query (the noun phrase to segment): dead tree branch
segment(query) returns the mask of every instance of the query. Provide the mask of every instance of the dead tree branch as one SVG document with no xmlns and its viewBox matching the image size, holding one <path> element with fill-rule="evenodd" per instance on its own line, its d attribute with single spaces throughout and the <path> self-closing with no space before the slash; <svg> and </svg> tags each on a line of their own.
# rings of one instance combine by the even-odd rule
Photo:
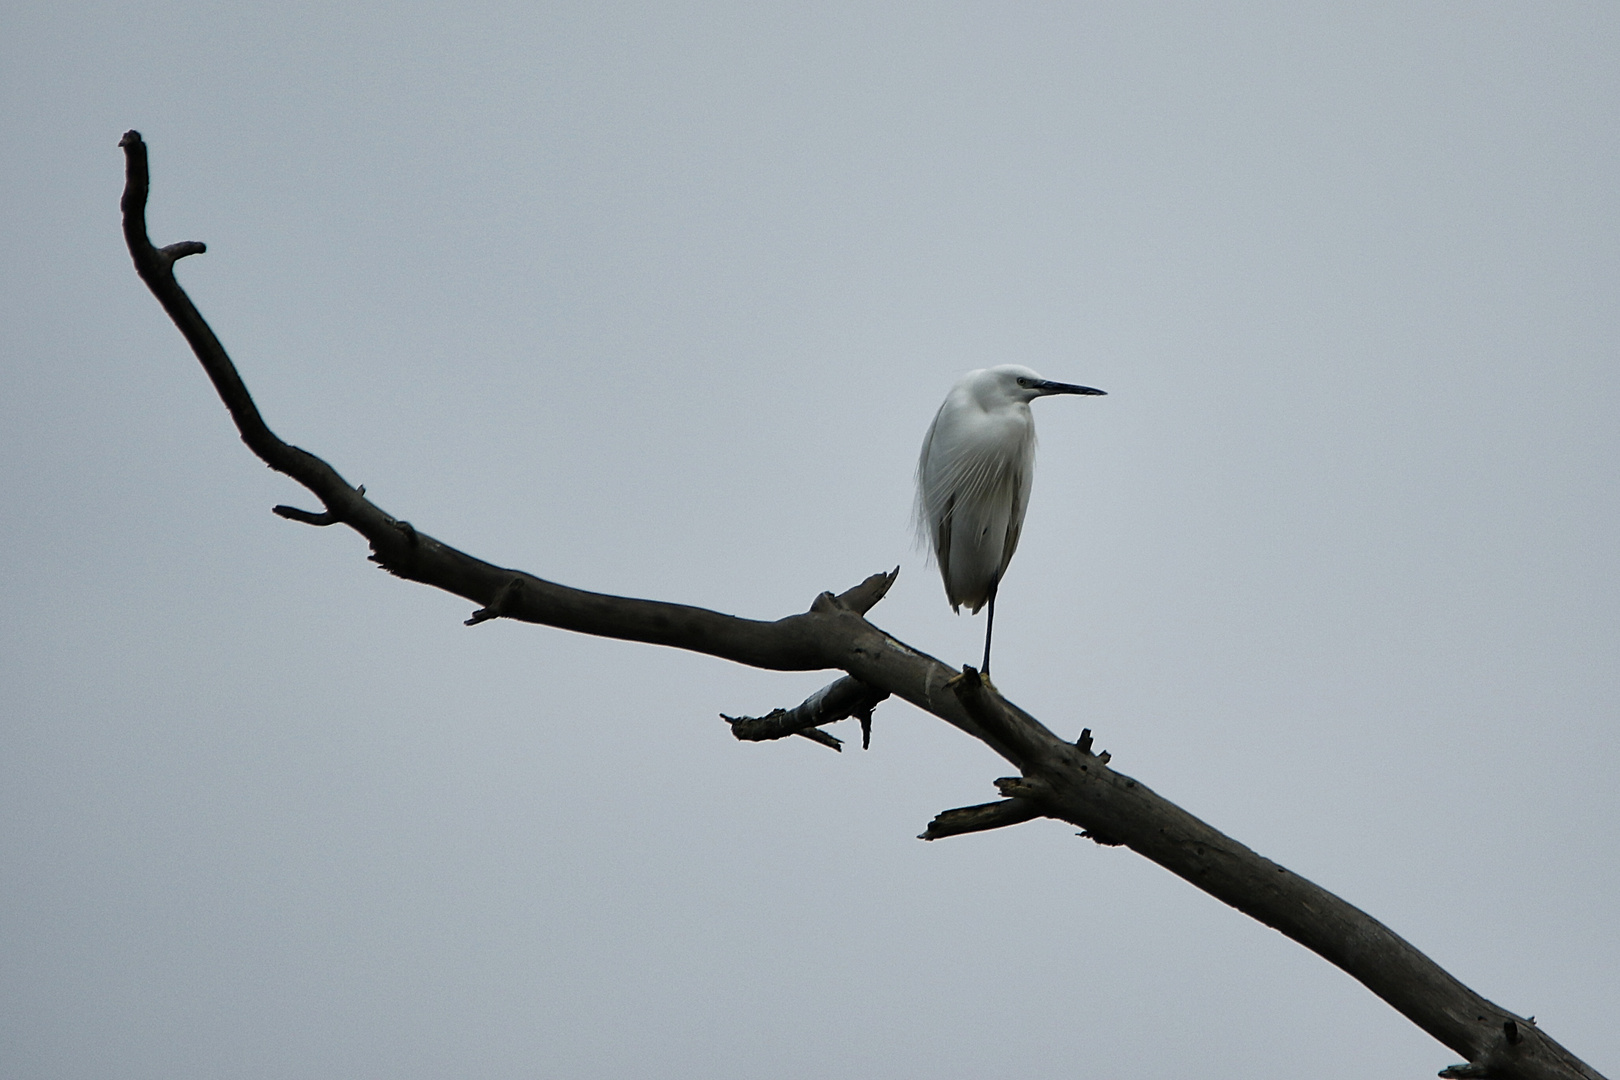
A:
<svg viewBox="0 0 1620 1080">
<path fill-rule="evenodd" d="M 761 718 L 721 716 L 730 724 L 733 735 L 740 740 L 751 741 L 773 740 L 791 735 L 807 735 L 823 726 L 852 716 L 860 719 L 863 732 L 863 748 L 869 747 L 872 710 L 890 695 L 889 691 L 871 687 L 850 676 L 846 676 L 814 693 L 798 706 L 788 709 L 777 709 Z"/>
<path fill-rule="evenodd" d="M 769 622 L 743 619 L 700 608 L 582 591 L 481 560 L 448 546 L 381 510 L 321 459 L 278 438 L 267 426 L 223 347 L 173 276 L 175 261 L 206 250 L 200 242 L 153 247 L 144 223 L 149 184 L 147 148 L 137 131 L 123 136 L 127 172 L 122 204 L 124 233 L 135 267 L 199 358 L 249 448 L 268 465 L 306 487 L 325 507 L 321 513 L 276 506 L 280 516 L 313 525 L 345 524 L 367 538 L 375 562 L 397 576 L 439 588 L 479 605 L 468 624 L 502 617 L 607 637 L 676 647 L 770 670 L 839 670 L 848 674 L 800 706 L 765 718 L 732 720 L 742 739 L 810 732 L 842 716 L 867 714 L 884 697 L 895 695 L 979 739 L 1020 770 L 1021 776 L 998 782 L 1005 801 L 943 812 L 924 835 L 928 839 L 1012 825 L 1041 815 L 1071 822 L 1102 843 L 1123 845 L 1325 957 L 1467 1061 L 1440 1075 L 1508 1080 L 1603 1080 L 1598 1074 L 1540 1031 L 1531 1020 L 1505 1011 L 1468 989 L 1392 931 L 1353 906 L 1231 839 L 1107 765 L 1107 755 L 1092 755 L 1089 732 L 1073 745 L 1009 702 L 969 667 L 961 673 L 887 635 L 863 618 L 891 586 L 895 574 L 877 574 L 841 595 L 821 594 L 808 611 Z"/>
<path fill-rule="evenodd" d="M 1024 798 L 1010 798 L 995 802 L 943 811 L 933 819 L 918 839 L 931 840 L 1016 825 L 1045 815 L 1039 803 Z"/>
</svg>

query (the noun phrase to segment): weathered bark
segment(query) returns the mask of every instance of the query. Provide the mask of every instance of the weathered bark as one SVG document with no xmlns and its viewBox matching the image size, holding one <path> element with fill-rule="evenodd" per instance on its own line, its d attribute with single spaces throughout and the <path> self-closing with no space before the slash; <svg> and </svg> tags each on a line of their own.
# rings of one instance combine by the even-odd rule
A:
<svg viewBox="0 0 1620 1080">
<path fill-rule="evenodd" d="M 1510 1080 L 1603 1080 L 1598 1074 L 1540 1031 L 1531 1020 L 1503 1010 L 1464 986 L 1391 930 L 1353 906 L 1226 836 L 1109 766 L 1107 754 L 1092 754 L 1090 731 L 1069 744 L 1002 696 L 970 667 L 959 673 L 888 635 L 863 618 L 893 583 L 894 573 L 876 575 L 840 595 L 822 593 L 806 612 L 769 622 L 743 619 L 695 607 L 581 591 L 488 563 L 442 543 L 381 510 L 320 458 L 282 441 L 268 428 L 223 347 L 174 278 L 173 263 L 206 248 L 195 241 L 153 248 L 144 224 L 149 181 L 146 145 L 136 131 L 123 136 L 127 175 L 122 204 L 125 239 L 138 272 L 176 324 L 209 375 L 248 447 L 267 464 L 305 486 L 326 508 L 319 513 L 278 505 L 276 514 L 312 525 L 346 524 L 369 540 L 373 560 L 392 573 L 453 593 L 479 605 L 467 624 L 506 617 L 595 635 L 677 647 L 771 670 L 840 670 L 848 674 L 799 706 L 761 719 L 727 718 L 739 738 L 825 735 L 818 726 L 852 715 L 869 720 L 872 707 L 892 693 L 988 744 L 1022 773 L 998 782 L 1004 801 L 942 812 L 923 835 L 927 839 L 1008 826 L 1042 816 L 1069 821 L 1098 843 L 1127 846 L 1240 911 L 1280 931 L 1347 972 L 1435 1038 L 1468 1060 L 1439 1075 Z"/>
</svg>

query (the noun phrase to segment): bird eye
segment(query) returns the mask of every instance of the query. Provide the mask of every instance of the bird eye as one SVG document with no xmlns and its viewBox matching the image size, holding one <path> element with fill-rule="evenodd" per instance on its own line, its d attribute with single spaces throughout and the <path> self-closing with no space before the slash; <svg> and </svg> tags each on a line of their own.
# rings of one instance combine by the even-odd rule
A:
<svg viewBox="0 0 1620 1080">
<path fill-rule="evenodd" d="M 1027 388 L 1032 385 L 1031 380 L 1025 377 L 1017 377 L 1017 384 L 1021 387 Z"/>
</svg>

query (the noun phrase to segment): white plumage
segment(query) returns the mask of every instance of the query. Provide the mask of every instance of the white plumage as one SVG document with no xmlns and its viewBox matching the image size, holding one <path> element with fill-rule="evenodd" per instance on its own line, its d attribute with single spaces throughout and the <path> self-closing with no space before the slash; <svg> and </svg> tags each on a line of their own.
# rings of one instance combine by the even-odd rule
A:
<svg viewBox="0 0 1620 1080">
<path fill-rule="evenodd" d="M 925 436 L 918 466 L 916 512 L 918 528 L 939 567 L 949 602 L 958 612 L 964 604 L 974 613 L 989 604 L 983 672 L 987 675 L 996 589 L 1018 544 L 1033 479 L 1036 439 L 1029 403 L 1038 397 L 1056 394 L 1102 395 L 1104 391 L 1046 380 L 1025 366 L 1004 365 L 966 373 L 950 391 Z"/>
</svg>

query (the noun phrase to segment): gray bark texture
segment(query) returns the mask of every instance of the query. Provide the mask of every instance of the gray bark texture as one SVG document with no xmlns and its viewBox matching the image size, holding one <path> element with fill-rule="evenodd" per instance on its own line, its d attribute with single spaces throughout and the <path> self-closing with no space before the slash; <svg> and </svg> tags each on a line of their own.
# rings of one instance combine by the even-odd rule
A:
<svg viewBox="0 0 1620 1080">
<path fill-rule="evenodd" d="M 996 781 L 1005 800 L 942 812 L 923 835 L 924 840 L 1008 826 L 1042 816 L 1070 822 L 1098 843 L 1128 847 L 1225 903 L 1290 937 L 1346 972 L 1465 1060 L 1438 1075 L 1506 1080 L 1603 1080 L 1598 1074 L 1542 1032 L 1530 1019 L 1508 1012 L 1473 992 L 1384 925 L 1345 901 L 1217 831 L 1135 780 L 1108 767 L 1108 754 L 1093 754 L 1089 730 L 1071 744 L 1005 698 L 971 667 L 959 672 L 897 640 L 867 621 L 865 615 L 886 593 L 898 571 L 876 575 L 840 594 L 822 593 L 807 611 L 772 621 L 747 620 L 700 608 L 577 590 L 466 555 L 381 510 L 321 459 L 278 438 L 266 424 L 223 347 L 174 277 L 173 263 L 206 248 L 195 241 L 154 248 L 144 220 L 149 188 L 147 148 L 137 131 L 120 140 L 127 160 L 122 225 L 136 270 L 178 327 L 216 388 L 247 446 L 268 465 L 306 487 L 325 508 L 320 513 L 277 505 L 277 515 L 313 525 L 345 524 L 369 540 L 372 560 L 399 577 L 436 587 L 480 605 L 467 623 L 506 618 L 607 637 L 677 647 L 769 670 L 838 670 L 846 674 L 799 706 L 758 718 L 725 718 L 741 740 L 803 735 L 836 747 L 838 742 L 819 726 L 853 715 L 869 722 L 872 708 L 892 694 L 981 740 L 1015 767 L 1021 775 Z"/>
</svg>

